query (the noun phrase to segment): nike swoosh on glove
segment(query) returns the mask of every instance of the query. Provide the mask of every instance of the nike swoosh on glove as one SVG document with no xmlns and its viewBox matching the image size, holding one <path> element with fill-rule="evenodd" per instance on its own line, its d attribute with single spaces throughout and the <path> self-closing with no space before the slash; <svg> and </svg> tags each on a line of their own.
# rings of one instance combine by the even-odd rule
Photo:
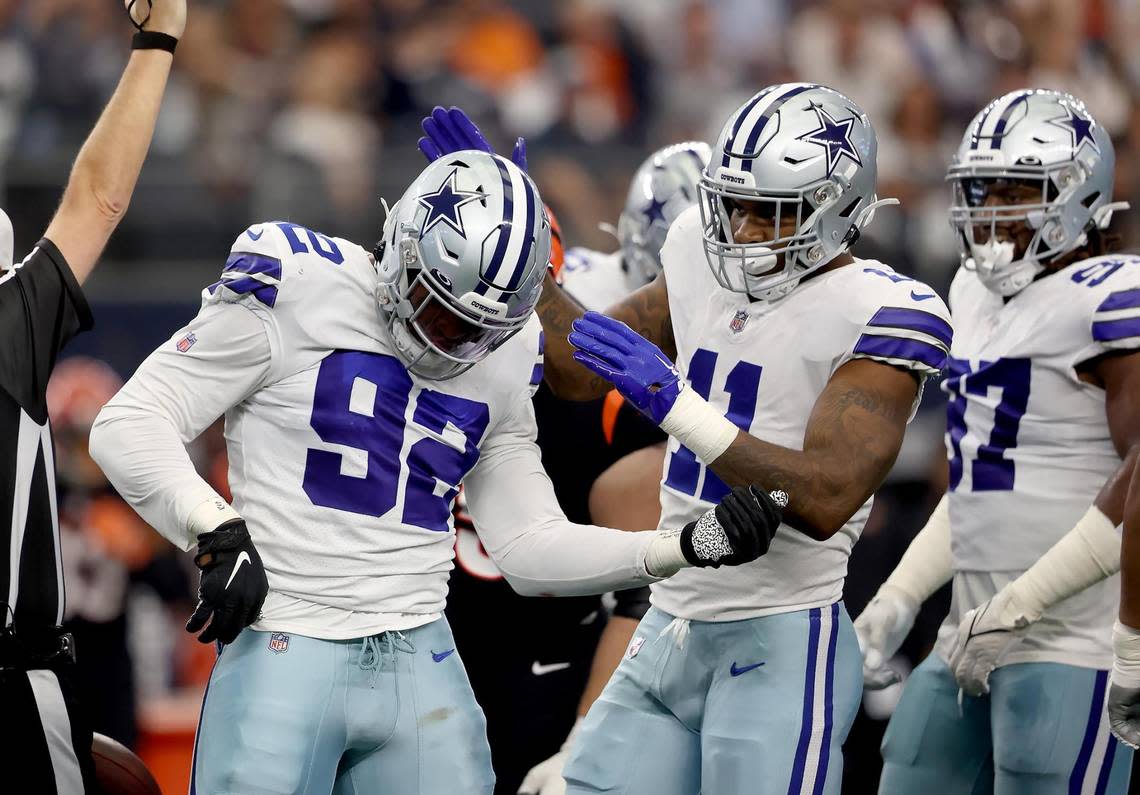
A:
<svg viewBox="0 0 1140 795">
<path fill-rule="evenodd" d="M 1003 657 L 1025 634 L 1032 622 L 1014 601 L 1008 588 L 1004 588 L 993 597 L 965 614 L 959 624 L 956 645 L 950 661 L 950 667 L 961 689 L 968 695 L 977 697 L 990 692 L 989 677 Z"/>
<path fill-rule="evenodd" d="M 900 589 L 884 584 L 854 622 L 855 631 L 864 660 L 863 665 L 864 687 L 869 690 L 879 690 L 901 681 L 899 674 L 887 662 L 895 655 L 912 628 L 920 606 L 908 595 Z"/>
<path fill-rule="evenodd" d="M 464 111 L 454 105 L 449 110 L 437 105 L 428 117 L 423 118 L 421 125 L 425 135 L 418 140 L 418 147 L 429 162 L 433 162 L 443 156 L 465 150 L 477 150 L 495 154 L 493 149 L 480 130 Z M 524 138 L 520 137 L 516 140 L 511 156 L 511 161 L 523 171 L 527 172 L 526 143 Z"/>
<path fill-rule="evenodd" d="M 685 385 L 674 365 L 657 346 L 634 331 L 624 323 L 597 312 L 589 311 L 573 322 L 569 342 L 577 349 L 572 357 L 587 368 L 610 381 L 627 400 L 658 425 L 665 419 Z"/>
<path fill-rule="evenodd" d="M 226 522 L 213 531 L 198 535 L 198 547 L 194 562 L 201 571 L 197 607 L 186 625 L 186 631 L 196 633 L 210 623 L 197 639 L 203 643 L 210 643 L 216 640 L 226 644 L 231 643 L 243 629 L 258 619 L 268 590 L 268 583 L 262 561 L 251 539 L 245 521 L 239 519 Z"/>
<path fill-rule="evenodd" d="M 733 566 L 753 561 L 767 552 L 773 537 L 782 520 L 782 508 L 787 505 L 787 495 L 780 490 L 769 494 L 753 486 L 737 486 L 732 489 L 715 508 L 709 510 L 698 519 L 684 526 L 680 536 L 681 552 L 692 566 L 717 568 L 723 565 Z"/>
</svg>

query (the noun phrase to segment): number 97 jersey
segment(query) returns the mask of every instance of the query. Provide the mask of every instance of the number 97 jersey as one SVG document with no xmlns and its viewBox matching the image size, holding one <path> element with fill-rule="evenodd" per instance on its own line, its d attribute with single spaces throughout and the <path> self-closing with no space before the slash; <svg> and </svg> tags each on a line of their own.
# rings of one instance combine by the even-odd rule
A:
<svg viewBox="0 0 1140 795">
<path fill-rule="evenodd" d="M 971 270 L 960 269 L 951 287 L 950 303 L 955 329 L 948 374 L 943 386 L 950 398 L 946 439 L 949 459 L 949 501 L 955 568 L 960 571 L 1019 572 L 1028 568 L 1079 520 L 1120 462 L 1106 422 L 1104 390 L 1077 377 L 1080 365 L 1105 354 L 1140 349 L 1140 257 L 1106 256 L 1078 262 L 1036 281 L 1007 301 L 986 289 Z"/>
</svg>

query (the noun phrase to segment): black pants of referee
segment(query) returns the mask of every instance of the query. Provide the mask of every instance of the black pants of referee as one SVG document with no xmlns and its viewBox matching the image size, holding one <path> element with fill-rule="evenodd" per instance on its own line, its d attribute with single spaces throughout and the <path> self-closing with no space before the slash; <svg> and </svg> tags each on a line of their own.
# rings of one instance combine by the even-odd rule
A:
<svg viewBox="0 0 1140 795">
<path fill-rule="evenodd" d="M 4 667 L 4 661 L 0 659 L 0 768 L 3 778 L 15 788 L 10 790 L 0 783 L 0 790 L 41 795 L 88 795 L 98 793 L 91 754 L 92 732 L 87 719 L 75 696 L 74 665 L 70 660 L 53 661 L 49 667 Z"/>
</svg>

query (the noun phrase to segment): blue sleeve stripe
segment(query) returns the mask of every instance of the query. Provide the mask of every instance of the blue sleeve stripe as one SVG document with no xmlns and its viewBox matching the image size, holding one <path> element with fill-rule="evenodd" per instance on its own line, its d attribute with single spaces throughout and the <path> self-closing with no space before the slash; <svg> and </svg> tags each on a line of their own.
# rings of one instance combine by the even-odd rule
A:
<svg viewBox="0 0 1140 795">
<path fill-rule="evenodd" d="M 947 360 L 947 351 L 933 344 L 913 339 L 865 334 L 860 337 L 853 351 L 856 354 L 916 362 L 936 370 L 942 370 Z"/>
<path fill-rule="evenodd" d="M 1140 308 L 1140 288 L 1130 290 L 1113 292 L 1101 303 L 1097 310 L 1099 312 L 1105 312 L 1109 311 L 1133 308 Z"/>
<path fill-rule="evenodd" d="M 231 253 L 222 270 L 227 271 L 233 271 L 250 274 L 261 274 L 280 281 L 282 274 L 282 265 L 279 259 L 255 253 L 243 252 Z"/>
<path fill-rule="evenodd" d="M 1140 336 L 1140 317 L 1132 317 L 1115 320 L 1093 322 L 1092 327 L 1093 340 L 1100 342 L 1106 342 Z"/>
<path fill-rule="evenodd" d="M 537 386 L 542 382 L 544 369 L 543 362 L 539 361 L 534 366 L 530 382 L 530 386 Z"/>
<path fill-rule="evenodd" d="M 875 327 L 891 327 L 928 334 L 939 340 L 949 349 L 953 336 L 953 331 L 951 325 L 941 318 L 932 313 L 917 309 L 900 307 L 881 307 L 867 325 Z"/>
<path fill-rule="evenodd" d="M 540 330 L 538 341 L 538 355 L 540 356 L 544 355 L 545 345 L 545 332 Z"/>
<path fill-rule="evenodd" d="M 268 285 L 250 276 L 229 280 L 222 280 L 221 285 L 238 294 L 252 294 L 262 303 L 271 308 L 275 305 L 278 292 L 278 288 L 272 285 Z"/>
</svg>

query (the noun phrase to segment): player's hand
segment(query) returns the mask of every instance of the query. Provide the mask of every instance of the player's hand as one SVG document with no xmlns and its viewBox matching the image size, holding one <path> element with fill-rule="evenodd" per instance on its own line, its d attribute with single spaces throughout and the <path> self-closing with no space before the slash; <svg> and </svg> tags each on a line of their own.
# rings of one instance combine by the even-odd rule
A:
<svg viewBox="0 0 1140 795">
<path fill-rule="evenodd" d="M 418 147 L 428 161 L 432 162 L 445 155 L 464 150 L 478 150 L 494 154 L 494 150 L 475 123 L 458 107 L 444 108 L 437 105 L 432 111 L 430 116 L 423 118 L 421 126 L 426 135 L 418 140 Z M 527 172 L 526 143 L 524 138 L 518 137 L 511 155 L 511 161 L 523 171 Z"/>
<path fill-rule="evenodd" d="M 782 520 L 782 508 L 787 505 L 787 495 L 781 491 L 766 493 L 754 486 L 737 486 L 732 489 L 716 507 L 707 511 L 695 521 L 688 524 L 681 531 L 680 542 L 682 554 L 691 565 L 701 567 L 733 566 L 753 561 L 767 552 L 773 537 Z"/>
<path fill-rule="evenodd" d="M 998 592 L 995 596 L 965 614 L 959 624 L 956 645 L 950 661 L 950 666 L 961 689 L 969 696 L 980 696 L 989 692 L 989 677 L 1003 657 L 1023 636 L 1032 622 L 1016 603 L 1008 587 Z"/>
<path fill-rule="evenodd" d="M 912 628 L 920 606 L 907 594 L 898 588 L 884 584 L 854 622 L 854 626 L 863 658 L 864 688 L 871 690 L 882 689 L 900 681 L 899 673 L 888 665 L 888 661 L 895 655 Z"/>
<path fill-rule="evenodd" d="M 216 640 L 226 643 L 232 642 L 242 629 L 258 619 L 268 590 L 268 582 L 261 559 L 251 540 L 245 522 L 239 519 L 228 521 L 213 531 L 198 535 L 198 549 L 194 559 L 201 572 L 197 607 L 186 625 L 187 632 L 196 633 L 209 623 L 208 627 L 198 637 L 199 642 L 208 643 Z"/>
<path fill-rule="evenodd" d="M 566 785 L 563 775 L 563 770 L 573 743 L 579 732 L 583 719 L 579 716 L 559 751 L 547 759 L 530 769 L 522 782 L 517 795 L 565 795 Z"/>
<path fill-rule="evenodd" d="M 1140 748 L 1140 631 L 1116 621 L 1113 632 L 1114 661 L 1107 703 L 1107 710 L 1111 731 L 1119 740 L 1134 749 Z"/>
<path fill-rule="evenodd" d="M 609 380 L 628 401 L 658 425 L 664 420 L 685 386 L 675 366 L 656 345 L 635 332 L 624 323 L 599 313 L 591 311 L 573 322 L 569 341 L 577 349 L 572 357 L 591 371 Z"/>
<path fill-rule="evenodd" d="M 187 12 L 187 0 L 124 0 L 127 12 L 135 26 L 142 30 L 164 33 L 177 39 L 181 38 L 185 28 Z"/>
</svg>

